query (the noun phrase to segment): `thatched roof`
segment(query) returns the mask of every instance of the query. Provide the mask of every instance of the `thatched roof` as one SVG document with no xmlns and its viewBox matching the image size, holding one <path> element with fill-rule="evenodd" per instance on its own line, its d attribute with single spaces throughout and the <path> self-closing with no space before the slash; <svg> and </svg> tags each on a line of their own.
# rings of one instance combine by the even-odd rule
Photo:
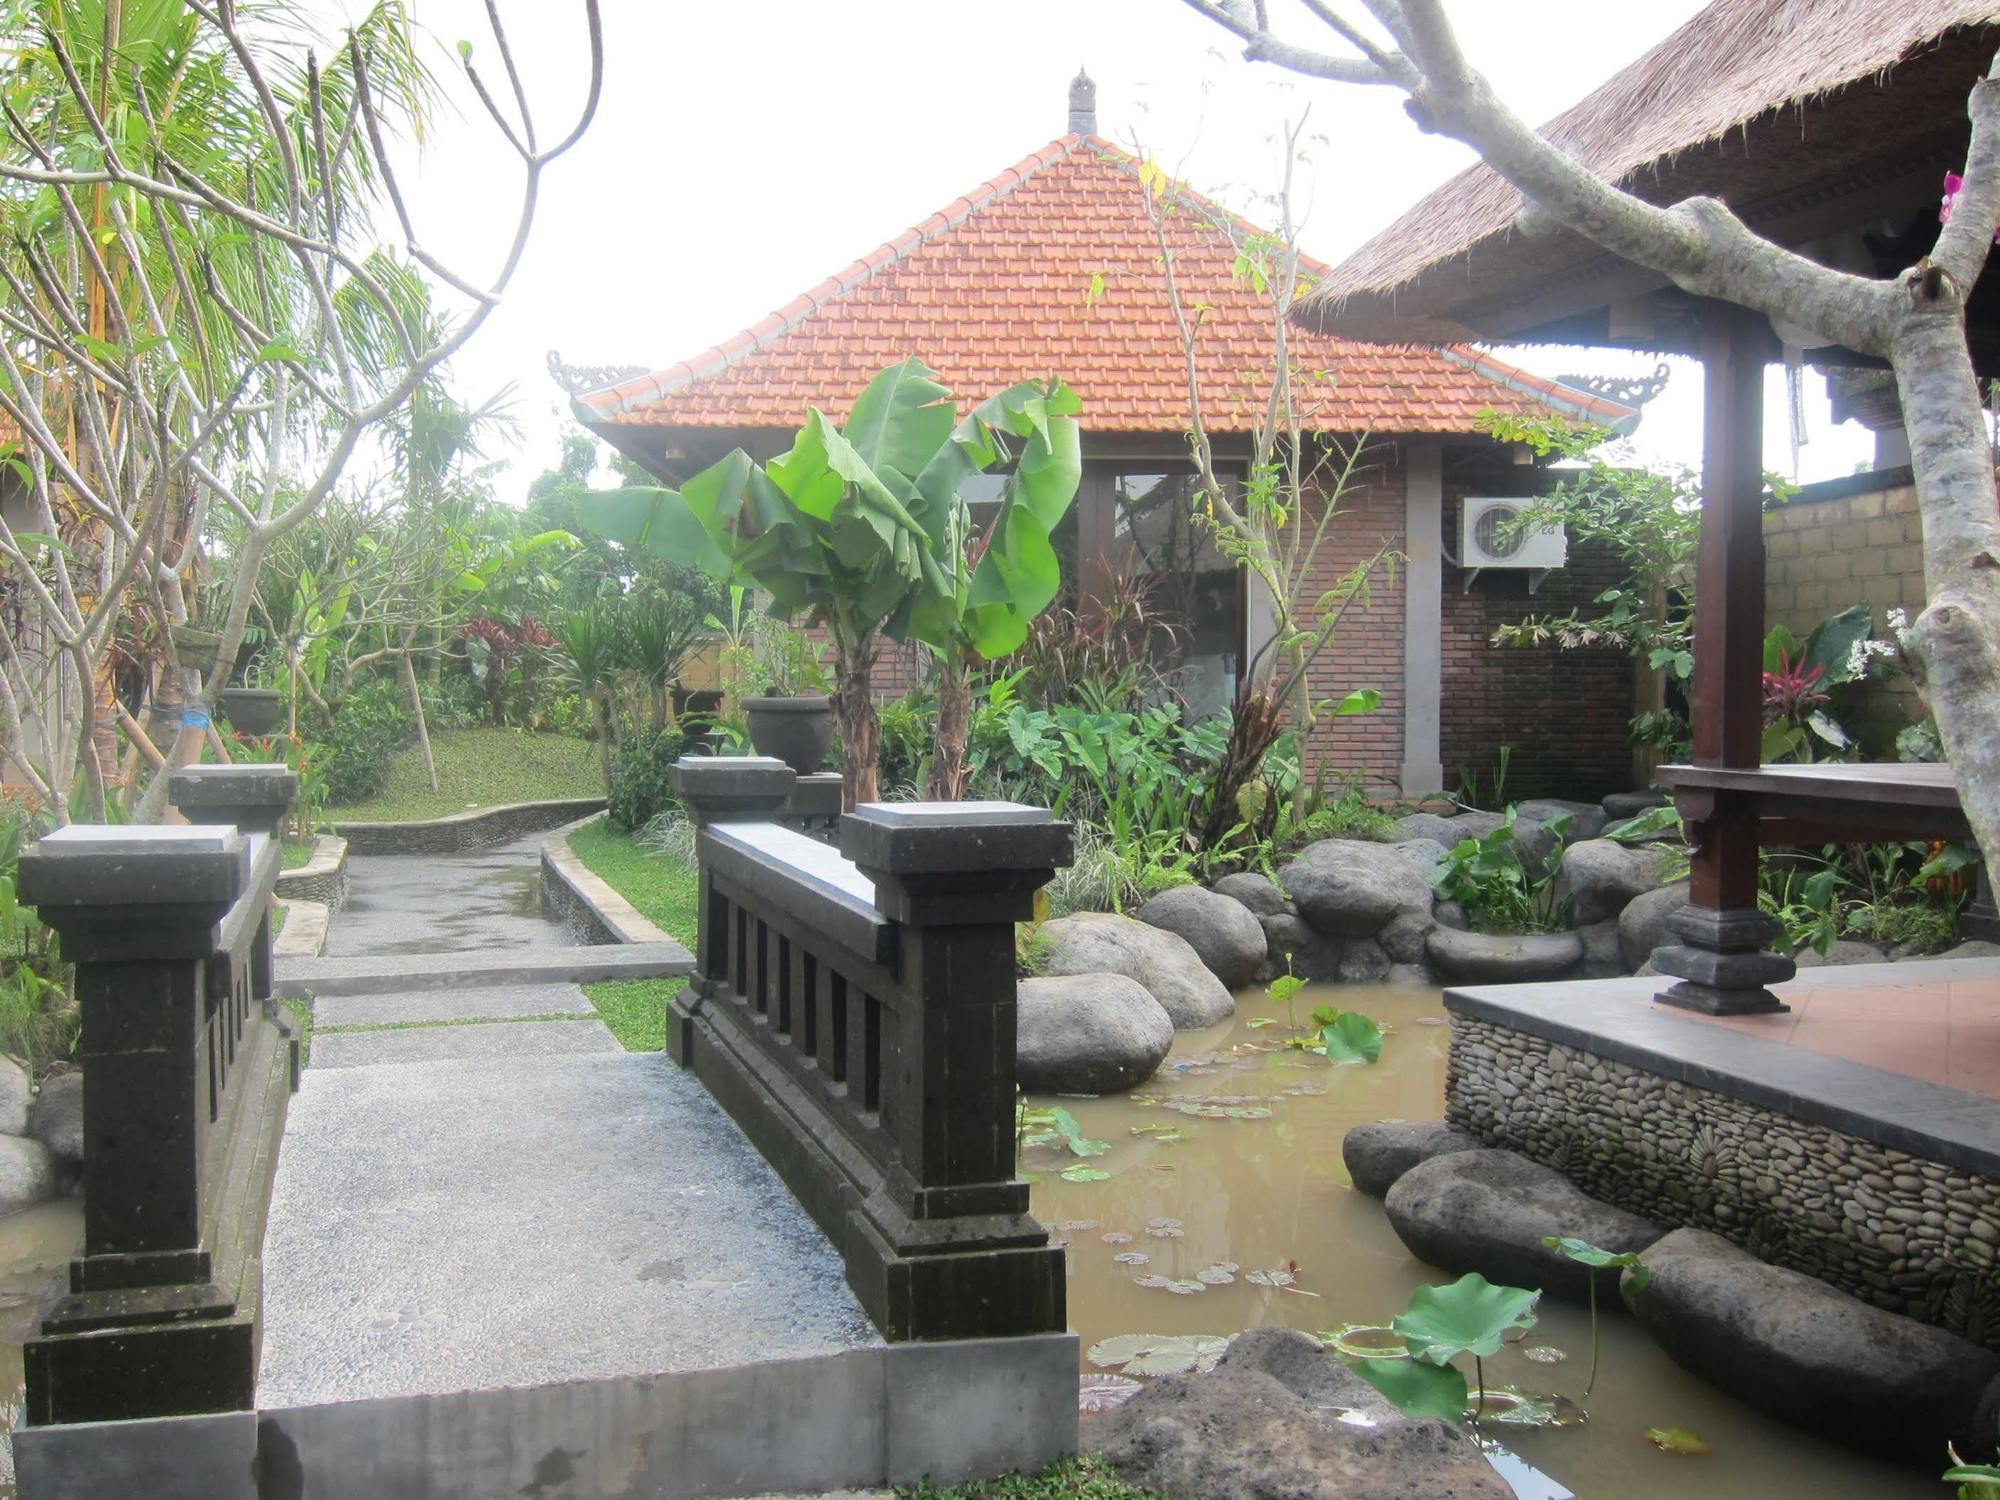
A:
<svg viewBox="0 0 2000 1500">
<path fill-rule="evenodd" d="M 1936 193 L 1930 160 L 1953 132 L 1963 150 L 1966 92 L 1992 59 L 2000 26 L 2000 0 L 1716 0 L 1679 30 L 1541 130 L 1592 170 L 1654 201 L 1673 202 L 1696 193 L 1716 193 L 1743 213 L 1865 158 L 1880 162 L 1900 153 Z M 1483 163 L 1458 175 L 1335 268 L 1302 311 L 1302 321 L 1347 336 L 1443 341 L 1527 331 L 1541 313 L 1563 314 L 1559 282 L 1602 255 L 1563 231 L 1533 242 L 1514 231 L 1522 195 Z"/>
</svg>

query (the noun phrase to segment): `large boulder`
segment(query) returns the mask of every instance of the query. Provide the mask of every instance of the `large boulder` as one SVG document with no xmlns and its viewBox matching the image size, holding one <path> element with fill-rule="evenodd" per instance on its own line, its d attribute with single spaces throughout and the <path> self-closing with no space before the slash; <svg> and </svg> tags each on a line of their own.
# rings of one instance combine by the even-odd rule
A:
<svg viewBox="0 0 2000 1500">
<path fill-rule="evenodd" d="M 1019 983 L 1017 1014 L 1017 1083 L 1026 1091 L 1100 1095 L 1131 1088 L 1151 1077 L 1172 1047 L 1174 1023 L 1160 1002 L 1138 982 L 1123 975 L 1110 973 L 1028 978 Z"/>
<path fill-rule="evenodd" d="M 1332 838 L 1311 844 L 1282 872 L 1281 880 L 1302 917 L 1316 929 L 1343 937 L 1369 937 L 1406 912 L 1430 913 L 1432 902 L 1431 875 L 1445 850 L 1427 838 L 1392 845 Z"/>
<path fill-rule="evenodd" d="M 1342 1156 L 1354 1188 L 1371 1196 L 1381 1198 L 1398 1178 L 1421 1161 L 1458 1151 L 1483 1149 L 1483 1141 L 1442 1121 L 1392 1121 L 1357 1125 L 1348 1130 L 1342 1142 Z"/>
<path fill-rule="evenodd" d="M 1954 947 L 1929 956 L 1936 959 L 1947 960 L 2000 957 L 2000 944 L 1984 940 L 1972 939 L 1960 943 Z"/>
<path fill-rule="evenodd" d="M 1525 800 L 1517 804 L 1517 816 L 1545 826 L 1564 814 L 1571 819 L 1562 836 L 1564 844 L 1597 838 L 1609 821 L 1602 805 L 1555 798 Z"/>
<path fill-rule="evenodd" d="M 30 1107 L 28 1125 L 29 1134 L 44 1145 L 58 1162 L 70 1168 L 81 1167 L 84 1157 L 83 1106 L 83 1073 L 71 1072 L 45 1078 Z"/>
<path fill-rule="evenodd" d="M 1424 813 L 1410 814 L 1396 820 L 1399 828 L 1397 841 L 1431 840 L 1448 850 L 1466 838 L 1484 838 L 1503 825 L 1506 819 L 1502 814 L 1476 810 L 1465 810 L 1449 816 Z M 1540 820 L 1517 808 L 1514 836 L 1524 855 L 1532 861 L 1541 861 L 1555 848 L 1555 837 Z"/>
<path fill-rule="evenodd" d="M 29 1074 L 23 1066 L 10 1058 L 0 1057 L 0 1135 L 19 1136 L 27 1132 L 32 1092 Z"/>
<path fill-rule="evenodd" d="M 1887 963 L 1890 957 L 1883 949 L 1867 942 L 1847 939 L 1839 939 L 1830 944 L 1826 952 L 1822 953 L 1810 946 L 1803 947 L 1794 956 L 1795 966 L 1800 969 L 1823 967 Z"/>
<path fill-rule="evenodd" d="M 1703 1379 L 1756 1409 L 1842 1442 L 1933 1458 L 1950 1438 L 1984 1447 L 1992 1442 L 1992 1428 L 1973 1421 L 1985 1387 L 2000 1374 L 2000 1356 L 1943 1330 L 1876 1308 L 1803 1273 L 1766 1264 L 1711 1232 L 1680 1228 L 1663 1238 L 1640 1257 L 1651 1272 L 1644 1290 L 1634 1294 L 1627 1276 L 1626 1297 L 1641 1325 L 1671 1358 Z"/>
<path fill-rule="evenodd" d="M 1227 987 L 1234 989 L 1249 983 L 1266 960 L 1267 942 L 1257 915 L 1237 900 L 1195 884 L 1171 889 L 1149 900 L 1135 913 L 1136 919 L 1184 938 L 1206 966 Z"/>
<path fill-rule="evenodd" d="M 1227 987 L 1208 969 L 1192 946 L 1176 934 L 1130 918 L 1107 913 L 1076 913 L 1043 923 L 1039 929 L 1048 955 L 1047 973 L 1055 976 L 1120 973 L 1144 986 L 1165 1009 L 1177 1030 L 1199 1029 L 1218 1024 L 1234 1014 L 1235 1002 Z"/>
<path fill-rule="evenodd" d="M 1602 798 L 1599 804 L 1611 824 L 1630 819 L 1651 808 L 1667 805 L 1667 795 L 1654 787 L 1641 790 L 1613 793 Z"/>
<path fill-rule="evenodd" d="M 26 1137 L 0 1136 L 0 1216 L 14 1213 L 41 1203 L 55 1194 L 56 1176 L 50 1151 L 40 1142 Z"/>
<path fill-rule="evenodd" d="M 1085 1424 L 1084 1444 L 1112 1466 L 1127 1484 L 1150 1494 L 1231 1500 L 1509 1500 L 1513 1493 L 1460 1428 L 1437 1418 L 1407 1418 L 1317 1340 L 1293 1330 L 1269 1326 L 1236 1336 L 1213 1372 L 1170 1376 L 1154 1381 L 1125 1404 Z"/>
<path fill-rule="evenodd" d="M 1390 958 L 1380 943 L 1371 938 L 1353 938 L 1344 943 L 1336 976 L 1342 984 L 1372 984 L 1381 982 L 1387 978 L 1392 966 Z"/>
<path fill-rule="evenodd" d="M 1572 844 L 1563 854 L 1562 869 L 1573 898 L 1574 921 L 1581 926 L 1617 917 L 1633 899 L 1664 884 L 1664 856 L 1657 847 L 1630 847 L 1615 840 L 1594 839 Z"/>
<path fill-rule="evenodd" d="M 1447 983 L 1517 983 L 1552 980 L 1566 975 L 1583 958 L 1584 948 L 1575 932 L 1520 935 L 1494 935 L 1437 927 L 1430 932 L 1424 945 L 1431 968 Z"/>
<path fill-rule="evenodd" d="M 1295 913 L 1291 901 L 1281 889 L 1265 875 L 1250 870 L 1223 876 L 1214 882 L 1213 891 L 1240 903 L 1258 917 Z"/>
<path fill-rule="evenodd" d="M 1343 946 L 1340 939 L 1321 933 L 1295 914 L 1278 914 L 1260 919 L 1268 947 L 1268 966 L 1274 974 L 1290 973 L 1304 979 L 1331 982 L 1338 980 Z"/>
<path fill-rule="evenodd" d="M 1648 962 L 1652 953 L 1676 940 L 1667 927 L 1668 920 L 1690 901 L 1690 887 L 1688 881 L 1678 881 L 1634 897 L 1617 916 L 1617 927 L 1620 953 L 1628 968 L 1635 971 Z"/>
<path fill-rule="evenodd" d="M 1582 948 L 1582 958 L 1569 977 L 1581 981 L 1625 976 L 1631 967 L 1623 961 L 1618 921 L 1607 920 L 1576 929 L 1576 936 Z"/>
<path fill-rule="evenodd" d="M 1399 914 L 1376 935 L 1376 939 L 1393 963 L 1412 964 L 1424 961 L 1426 939 L 1438 924 L 1430 913 L 1412 910 Z"/>
<path fill-rule="evenodd" d="M 1511 1151 L 1487 1149 L 1436 1156 L 1405 1171 L 1383 1200 L 1389 1222 L 1408 1249 L 1421 1260 L 1455 1275 L 1476 1270 L 1495 1283 L 1541 1289 L 1550 1295 L 1579 1300 L 1589 1297 L 1591 1271 L 1542 1243 L 1549 1235 L 1580 1238 L 1615 1253 L 1638 1252 L 1655 1242 L 1663 1232 L 1648 1220 L 1588 1197 L 1558 1172 Z"/>
</svg>

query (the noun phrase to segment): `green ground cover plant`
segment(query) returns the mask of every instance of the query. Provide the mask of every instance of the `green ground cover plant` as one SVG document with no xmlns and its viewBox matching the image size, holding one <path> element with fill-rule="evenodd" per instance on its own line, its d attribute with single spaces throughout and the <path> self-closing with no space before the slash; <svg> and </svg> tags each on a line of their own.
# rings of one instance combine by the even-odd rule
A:
<svg viewBox="0 0 2000 1500">
<path fill-rule="evenodd" d="M 586 866 L 627 899 L 641 914 L 692 950 L 696 941 L 698 878 L 688 854 L 675 846 L 670 828 L 642 837 L 598 820 L 570 834 L 570 847 Z M 583 987 L 605 1025 L 628 1051 L 659 1051 L 665 1047 L 665 1007 L 685 984 L 683 978 L 606 981 Z"/>
<path fill-rule="evenodd" d="M 1064 1460 L 1035 1475 L 1015 1474 L 996 1479 L 977 1481 L 965 1485 L 940 1488 L 927 1483 L 897 1489 L 898 1500 L 1160 1500 L 1151 1492 L 1137 1489 L 1123 1482 L 1112 1468 L 1099 1459 L 1087 1455 Z"/>
<path fill-rule="evenodd" d="M 339 818 L 360 821 L 406 821 L 438 818 L 472 809 L 533 800 L 601 796 L 603 784 L 591 745 L 580 738 L 507 729 L 478 728 L 437 734 L 432 743 L 439 779 L 437 792 L 431 791 L 416 747 L 401 750 L 392 756 L 385 784 L 378 795 L 333 809 Z"/>
</svg>

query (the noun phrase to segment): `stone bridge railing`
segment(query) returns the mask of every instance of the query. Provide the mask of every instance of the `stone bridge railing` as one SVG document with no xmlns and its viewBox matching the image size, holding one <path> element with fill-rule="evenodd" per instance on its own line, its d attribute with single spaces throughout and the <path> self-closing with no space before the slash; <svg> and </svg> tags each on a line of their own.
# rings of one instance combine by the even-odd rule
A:
<svg viewBox="0 0 2000 1500">
<path fill-rule="evenodd" d="M 700 903 L 697 972 L 669 1016 L 669 1048 L 733 1116 L 843 1254 L 849 1283 L 885 1338 L 899 1341 L 1062 1332 L 1066 1327 L 1063 1254 L 1028 1212 L 1028 1187 L 1015 1177 L 1015 923 L 1031 916 L 1034 892 L 1071 858 L 1071 829 L 1044 810 L 1009 803 L 869 804 L 839 819 L 837 850 L 775 822 L 794 793 L 794 774 L 776 759 L 716 757 L 679 761 L 674 782 L 699 829 Z"/>
<path fill-rule="evenodd" d="M 283 859 L 276 832 L 296 793 L 296 778 L 282 766 L 196 767 L 173 778 L 174 801 L 193 826 L 71 826 L 51 833 L 21 854 L 18 896 L 60 935 L 62 956 L 75 967 L 80 1012 L 85 1157 L 83 1241 L 26 1345 L 25 1423 L 29 1426 L 252 1409 L 255 1402 L 263 1228 L 287 1104 L 297 1082 L 297 1045 L 271 994 L 270 897 Z"/>
</svg>

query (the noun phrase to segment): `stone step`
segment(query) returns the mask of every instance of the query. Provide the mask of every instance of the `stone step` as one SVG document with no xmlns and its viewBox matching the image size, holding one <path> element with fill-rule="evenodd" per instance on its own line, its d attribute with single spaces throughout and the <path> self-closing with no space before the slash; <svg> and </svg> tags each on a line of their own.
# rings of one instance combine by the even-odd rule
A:
<svg viewBox="0 0 2000 1500">
<path fill-rule="evenodd" d="M 314 1035 L 310 1055 L 310 1070 L 367 1068 L 475 1060 L 543 1058 L 593 1053 L 619 1054 L 623 1051 L 611 1032 L 595 1019 L 540 1021 L 483 1020 L 468 1023 L 386 1027 L 377 1029 Z"/>
<path fill-rule="evenodd" d="M 406 991 L 546 984 L 579 984 L 602 980 L 681 976 L 693 972 L 693 956 L 677 941 L 613 946 L 536 948 L 286 960 L 276 963 L 276 992 L 283 997 L 392 994 Z"/>
<path fill-rule="evenodd" d="M 575 984 L 514 984 L 501 986 L 413 990 L 382 994 L 327 994 L 316 997 L 312 1006 L 313 1024 L 321 1034 L 336 1028 L 410 1023 L 429 1023 L 500 1020 L 561 1015 L 591 1017 L 596 1013 L 588 998 Z"/>
</svg>

